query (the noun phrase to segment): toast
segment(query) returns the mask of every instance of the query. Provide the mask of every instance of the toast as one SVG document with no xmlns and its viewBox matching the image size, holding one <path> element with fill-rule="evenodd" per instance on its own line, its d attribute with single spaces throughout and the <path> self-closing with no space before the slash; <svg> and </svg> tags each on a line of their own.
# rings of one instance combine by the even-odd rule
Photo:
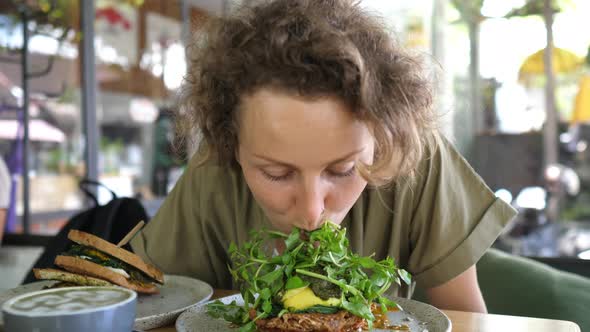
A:
<svg viewBox="0 0 590 332">
<path fill-rule="evenodd" d="M 102 279 L 114 284 L 130 289 L 134 290 L 140 293 L 155 294 L 159 292 L 157 287 L 153 284 L 132 279 L 110 268 L 97 264 L 79 257 L 69 256 L 57 256 L 55 260 L 55 264 L 70 272 Z"/>
<path fill-rule="evenodd" d="M 84 286 L 113 286 L 113 284 L 105 280 L 84 275 L 69 272 L 56 269 L 49 269 L 33 269 L 34 274 L 37 279 L 46 280 L 52 280 L 64 282 Z"/>
<path fill-rule="evenodd" d="M 81 245 L 94 248 L 136 268 L 162 285 L 164 281 L 162 271 L 150 264 L 143 261 L 140 257 L 135 254 L 130 252 L 94 235 L 84 232 L 76 230 L 70 230 L 67 237 L 74 242 Z"/>
</svg>

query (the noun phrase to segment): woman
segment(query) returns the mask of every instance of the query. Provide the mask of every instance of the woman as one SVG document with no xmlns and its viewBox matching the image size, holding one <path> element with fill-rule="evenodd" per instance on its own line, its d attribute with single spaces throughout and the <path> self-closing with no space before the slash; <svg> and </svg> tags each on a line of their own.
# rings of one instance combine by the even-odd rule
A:
<svg viewBox="0 0 590 332">
<path fill-rule="evenodd" d="M 241 9 L 232 16 L 211 22 L 205 40 L 190 50 L 190 69 L 184 85 L 180 124 L 185 132 L 202 132 L 201 148 L 155 217 L 131 244 L 135 251 L 168 273 L 189 275 L 203 280 L 218 288 L 232 288 L 226 250 L 230 242 L 241 244 L 247 240 L 249 230 L 265 227 L 288 231 L 294 226 L 309 230 L 318 228 L 325 219 L 341 224 L 348 229 L 352 249 L 363 255 L 375 254 L 378 259 L 390 256 L 411 273 L 419 287 L 426 289 L 431 302 L 439 308 L 483 312 L 487 311 L 477 283 L 475 264 L 514 214 L 513 210 L 494 195 L 449 143 L 437 133 L 432 102 L 432 86 L 420 61 L 407 53 L 386 33 L 383 25 L 350 1 L 324 0 L 277 0 Z"/>
<path fill-rule="evenodd" d="M 10 202 L 10 198 L 11 180 L 9 171 L 4 161 L 4 158 L 0 154 L 0 243 L 1 245 L 4 232 L 6 226 L 7 216 L 8 211 Z"/>
</svg>

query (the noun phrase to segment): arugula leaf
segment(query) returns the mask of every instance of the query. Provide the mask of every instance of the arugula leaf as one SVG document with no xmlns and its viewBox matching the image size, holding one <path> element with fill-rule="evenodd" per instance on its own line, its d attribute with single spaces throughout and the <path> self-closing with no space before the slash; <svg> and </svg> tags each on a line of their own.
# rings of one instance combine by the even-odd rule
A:
<svg viewBox="0 0 590 332">
<path fill-rule="evenodd" d="M 370 303 L 363 302 L 362 298 L 354 298 L 349 301 L 342 301 L 343 308 L 352 313 L 354 313 L 358 316 L 365 318 L 369 323 L 369 329 L 372 326 L 370 325 L 375 318 L 371 310 Z"/>
<path fill-rule="evenodd" d="M 382 309 L 396 307 L 396 303 L 382 296 L 392 284 L 411 283 L 411 275 L 404 270 L 399 269 L 392 258 L 386 258 L 378 262 L 372 256 L 364 257 L 350 251 L 345 229 L 327 220 L 320 228 L 310 232 L 295 228 L 288 234 L 276 231 L 262 230 L 254 230 L 250 232 L 250 240 L 239 247 L 232 243 L 228 250 L 231 261 L 230 272 L 234 280 L 238 284 L 245 303 L 244 308 L 234 304 L 224 305 L 217 301 L 208 305 L 208 312 L 212 317 L 222 318 L 241 326 L 240 331 L 248 332 L 256 330 L 255 321 L 263 318 L 280 316 L 290 311 L 282 305 L 282 297 L 285 291 L 306 286 L 310 287 L 317 297 L 325 299 L 331 297 L 340 298 L 340 307 L 314 306 L 298 312 L 309 312 L 332 313 L 342 309 L 367 320 L 370 327 L 375 318 L 371 310 L 371 303 L 379 303 Z M 273 253 L 271 245 L 278 240 L 285 242 L 286 250 L 278 255 Z M 253 320 L 248 314 L 251 309 L 255 310 L 256 316 Z"/>
<path fill-rule="evenodd" d="M 296 228 L 293 229 L 293 230 L 285 241 L 286 248 L 287 250 L 291 250 L 297 242 L 299 242 L 300 235 L 300 231 Z"/>
<path fill-rule="evenodd" d="M 207 304 L 207 314 L 215 318 L 222 318 L 234 324 L 241 325 L 247 322 L 247 313 L 242 306 L 238 306 L 234 300 L 231 304 L 226 304 L 218 300 Z"/>
<path fill-rule="evenodd" d="M 289 278 L 286 283 L 285 286 L 285 290 L 287 290 L 299 288 L 309 285 L 309 283 L 304 281 L 298 276 L 294 276 L 290 278 Z"/>
<path fill-rule="evenodd" d="M 259 280 L 269 285 L 272 285 L 276 280 L 282 276 L 283 272 L 281 269 L 277 269 L 273 271 L 260 277 Z"/>
<path fill-rule="evenodd" d="M 407 271 L 403 270 L 399 270 L 398 273 L 398 274 L 405 283 L 409 285 L 411 282 L 411 276 Z"/>
<path fill-rule="evenodd" d="M 246 324 L 240 327 L 239 332 L 255 332 L 256 330 L 256 326 L 254 322 L 255 321 L 251 321 Z"/>
</svg>

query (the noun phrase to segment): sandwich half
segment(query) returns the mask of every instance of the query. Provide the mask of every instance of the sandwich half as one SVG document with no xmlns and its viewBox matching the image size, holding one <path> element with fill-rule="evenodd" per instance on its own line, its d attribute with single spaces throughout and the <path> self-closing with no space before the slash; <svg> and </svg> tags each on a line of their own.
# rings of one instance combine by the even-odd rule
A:
<svg viewBox="0 0 590 332">
<path fill-rule="evenodd" d="M 45 269 L 36 273 L 37 278 L 73 282 L 77 284 L 84 285 L 97 279 L 134 290 L 140 293 L 153 294 L 158 293 L 157 284 L 164 284 L 163 272 L 151 264 L 145 262 L 138 256 L 130 252 L 96 236 L 88 233 L 72 229 L 68 234 L 68 238 L 75 243 L 67 251 L 56 257 L 54 263 L 71 274 L 61 274 L 54 272 L 60 270 Z M 75 277 L 71 275 L 78 275 L 83 277 Z"/>
</svg>

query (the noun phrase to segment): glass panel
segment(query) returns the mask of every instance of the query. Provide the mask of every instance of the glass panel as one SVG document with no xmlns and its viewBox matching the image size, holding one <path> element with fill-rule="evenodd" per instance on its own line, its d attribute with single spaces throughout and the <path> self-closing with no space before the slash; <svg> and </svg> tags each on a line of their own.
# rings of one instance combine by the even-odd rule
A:
<svg viewBox="0 0 590 332">
<path fill-rule="evenodd" d="M 79 79 L 79 17 L 78 1 L 39 1 L 28 2 L 29 30 L 28 54 L 29 64 L 29 131 L 30 141 L 28 159 L 30 186 L 29 206 L 31 214 L 30 232 L 37 234 L 55 233 L 66 220 L 59 215 L 82 207 L 82 198 L 77 189 L 77 181 L 84 172 L 83 147 L 83 137 L 81 133 Z M 23 42 L 23 22 L 15 5 L 9 1 L 3 1 L 0 7 L 0 152 L 11 170 L 13 188 L 6 229 L 7 233 L 19 233 L 24 230 L 20 219 L 23 213 L 23 182 L 20 173 L 23 167 L 21 135 L 23 126 L 23 101 L 21 53 Z"/>
<path fill-rule="evenodd" d="M 119 195 L 141 197 L 150 213 L 155 212 L 160 200 L 172 187 L 184 166 L 171 152 L 170 141 L 173 135 L 168 111 L 186 68 L 184 57 L 183 29 L 180 1 L 154 0 L 138 0 L 118 1 L 96 0 L 95 29 L 96 76 L 98 84 L 96 112 L 100 135 L 99 150 L 99 180 Z M 30 79 L 30 152 L 29 157 L 31 234 L 55 234 L 72 215 L 84 208 L 85 197 L 78 188 L 78 181 L 85 176 L 84 151 L 85 143 L 81 113 L 80 33 L 79 4 L 84 2 L 63 0 L 53 1 L 38 0 L 29 3 L 31 14 L 29 50 L 30 71 L 39 72 L 52 64 L 46 74 Z M 23 196 L 22 179 L 18 172 L 22 167 L 17 133 L 22 125 L 22 92 L 20 54 L 22 46 L 22 22 L 17 8 L 10 2 L 0 3 L 0 152 L 14 173 L 15 191 L 10 204 L 14 212 L 7 222 L 7 233 L 22 233 Z M 189 26 L 197 26 L 208 15 L 201 8 L 188 6 L 188 15 L 192 22 Z M 98 197 L 101 203 L 107 202 L 111 197 L 106 190 L 99 190 Z"/>
<path fill-rule="evenodd" d="M 99 161 L 100 181 L 121 196 L 137 196 L 149 201 L 163 197 L 172 187 L 183 168 L 183 163 L 175 158 L 171 148 L 173 133 L 170 113 L 176 91 L 186 70 L 184 55 L 182 9 L 179 1 L 158 0 L 127 2 L 97 0 L 95 28 L 96 32 L 97 77 L 99 77 L 100 93 L 97 97 L 98 120 L 101 134 Z M 188 13 L 195 25 L 205 13 L 197 8 L 189 7 Z M 105 192 L 99 192 L 99 200 L 104 203 L 111 197 Z"/>
</svg>

